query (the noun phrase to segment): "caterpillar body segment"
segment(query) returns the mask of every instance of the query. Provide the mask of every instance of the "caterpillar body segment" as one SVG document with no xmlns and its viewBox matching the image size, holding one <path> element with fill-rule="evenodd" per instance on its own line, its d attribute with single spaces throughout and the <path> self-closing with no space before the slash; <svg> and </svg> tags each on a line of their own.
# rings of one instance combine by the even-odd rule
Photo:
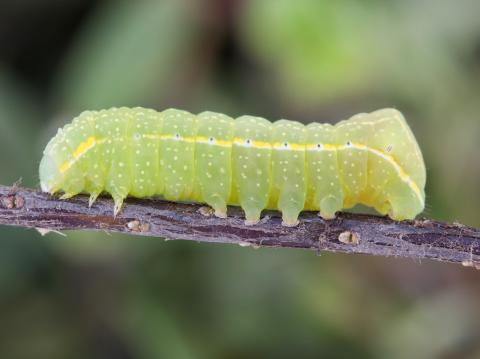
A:
<svg viewBox="0 0 480 359">
<path fill-rule="evenodd" d="M 338 154 L 335 147 L 328 145 L 335 142 L 336 138 L 335 127 L 329 124 L 312 123 L 306 126 L 307 134 L 306 143 L 311 144 L 306 151 L 306 167 L 308 186 L 309 190 L 307 193 L 307 209 L 320 209 L 320 215 L 326 219 L 333 219 L 336 212 L 340 211 L 343 207 L 344 199 L 344 191 L 343 184 L 339 174 Z"/>
<path fill-rule="evenodd" d="M 232 190 L 232 142 L 234 130 L 234 120 L 226 115 L 210 112 L 203 112 L 196 117 L 198 118 L 195 151 L 195 167 L 196 183 L 198 187 L 198 200 L 205 202 L 214 208 L 216 217 L 226 218 L 227 214 L 227 206 Z"/>
<path fill-rule="evenodd" d="M 283 224 L 289 226 L 296 225 L 301 210 L 317 210 L 324 219 L 334 218 L 336 212 L 360 203 L 373 207 L 381 214 L 387 214 L 395 220 L 412 219 L 424 209 L 425 166 L 419 147 L 402 114 L 393 109 L 385 109 L 366 114 L 356 115 L 335 125 L 312 123 L 306 126 L 296 121 L 280 120 L 272 123 L 260 117 L 244 116 L 235 119 L 219 113 L 205 112 L 195 115 L 185 111 L 171 109 L 160 112 L 138 107 L 84 112 L 58 132 L 46 146 L 40 165 L 40 178 L 42 190 L 50 193 L 63 192 L 62 198 L 68 198 L 82 192 L 90 193 L 90 206 L 101 192 L 108 192 L 115 201 L 114 214 L 118 213 L 126 196 L 141 197 L 160 196 L 171 201 L 193 201 L 210 205 L 219 217 L 226 217 L 227 205 L 240 205 L 244 210 L 247 225 L 258 222 L 263 208 L 277 209 L 282 212 Z"/>
<path fill-rule="evenodd" d="M 267 120 L 262 118 L 245 115 L 240 117 L 235 120 L 233 145 L 232 148 L 232 166 L 233 170 L 231 203 L 238 203 L 243 209 L 245 213 L 246 224 L 255 224 L 259 221 L 262 210 L 269 207 L 271 188 L 273 184 L 272 167 L 272 124 Z"/>
<path fill-rule="evenodd" d="M 157 193 L 164 193 L 166 178 L 165 176 L 160 176 L 160 169 L 162 162 L 160 155 L 161 151 L 165 152 L 163 146 L 168 145 L 168 141 L 159 141 L 161 135 L 168 127 L 163 128 L 164 121 L 158 115 L 156 111 L 150 110 L 144 111 L 137 111 L 131 120 L 133 122 L 130 126 L 131 131 L 130 150 L 129 165 L 131 176 L 131 184 L 130 195 L 141 198 L 154 196 Z"/>
<path fill-rule="evenodd" d="M 304 209 L 307 189 L 305 157 L 305 137 L 306 133 L 305 126 L 298 122 L 285 120 L 280 120 L 272 123 L 272 141 L 273 145 L 272 162 L 272 182 L 270 200 L 270 206 L 277 208 L 282 212 L 283 224 L 287 226 L 293 226 L 297 224 L 297 219 L 300 212 Z"/>
</svg>

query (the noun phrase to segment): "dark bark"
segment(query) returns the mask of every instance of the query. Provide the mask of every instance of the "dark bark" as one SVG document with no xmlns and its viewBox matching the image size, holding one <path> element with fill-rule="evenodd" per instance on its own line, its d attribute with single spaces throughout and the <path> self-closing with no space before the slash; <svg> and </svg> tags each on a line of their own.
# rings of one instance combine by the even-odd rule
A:
<svg viewBox="0 0 480 359">
<path fill-rule="evenodd" d="M 384 217 L 368 215 L 341 213 L 336 220 L 324 221 L 314 213 L 302 213 L 299 226 L 291 228 L 281 226 L 281 219 L 279 213 L 268 210 L 261 222 L 254 226 L 244 226 L 242 209 L 230 207 L 228 219 L 222 219 L 212 216 L 207 208 L 201 205 L 175 203 L 158 200 L 140 199 L 128 199 L 121 213 L 114 219 L 112 212 L 113 204 L 111 198 L 99 198 L 92 207 L 88 209 L 88 196 L 79 195 L 69 200 L 62 200 L 44 193 L 23 188 L 0 186 L 0 224 L 58 231 L 65 230 L 96 230 L 125 233 L 178 240 L 192 240 L 201 242 L 233 243 L 247 246 L 299 248 L 384 256 L 397 256 L 460 263 L 467 266 L 480 267 L 480 230 L 455 223 L 449 224 L 426 219 L 413 221 L 396 222 Z"/>
</svg>

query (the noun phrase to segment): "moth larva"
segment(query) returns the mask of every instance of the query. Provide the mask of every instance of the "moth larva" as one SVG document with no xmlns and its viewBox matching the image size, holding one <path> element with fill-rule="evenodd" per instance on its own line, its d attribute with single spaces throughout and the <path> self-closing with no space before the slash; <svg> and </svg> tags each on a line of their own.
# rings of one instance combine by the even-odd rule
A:
<svg viewBox="0 0 480 359">
<path fill-rule="evenodd" d="M 46 146 L 40 167 L 41 190 L 52 193 L 62 191 L 64 199 L 82 192 L 90 193 L 90 206 L 102 191 L 110 193 L 115 203 L 114 214 L 117 214 L 127 196 L 142 197 L 161 196 L 170 201 L 191 201 L 210 204 L 218 217 L 226 217 L 227 205 L 240 205 L 245 212 L 247 224 L 257 223 L 264 208 L 281 210 L 284 225 L 295 225 L 301 210 L 318 210 L 324 219 L 334 218 L 336 212 L 360 203 L 373 207 L 381 214 L 387 214 L 395 220 L 412 219 L 424 209 L 426 173 L 422 155 L 415 139 L 401 113 L 393 109 L 384 109 L 368 114 L 360 114 L 334 125 L 314 123 L 305 126 L 298 122 L 283 120 L 272 123 L 260 117 L 242 116 L 235 120 L 223 114 L 207 112 L 196 115 L 183 111 L 171 109 L 162 112 L 141 108 L 114 108 L 107 110 L 84 112 L 57 133 Z"/>
</svg>

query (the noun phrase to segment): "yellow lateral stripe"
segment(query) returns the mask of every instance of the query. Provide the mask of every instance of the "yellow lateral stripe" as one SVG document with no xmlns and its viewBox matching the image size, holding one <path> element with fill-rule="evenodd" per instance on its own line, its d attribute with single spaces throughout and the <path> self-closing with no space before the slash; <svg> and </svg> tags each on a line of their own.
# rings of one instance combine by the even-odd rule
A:
<svg viewBox="0 0 480 359">
<path fill-rule="evenodd" d="M 304 144 L 299 144 L 284 142 L 277 142 L 273 144 L 273 148 L 277 150 L 286 150 L 301 151 L 305 151 L 306 147 L 306 145 Z"/>
<path fill-rule="evenodd" d="M 200 143 L 224 147 L 231 147 L 232 144 L 259 149 L 293 150 L 296 151 L 336 151 L 351 148 L 362 150 L 366 150 L 374 154 L 383 158 L 393 166 L 403 182 L 407 183 L 417 196 L 422 204 L 424 202 L 420 191 L 417 185 L 405 172 L 392 156 L 388 155 L 381 151 L 358 143 L 351 143 L 347 145 L 322 144 L 320 148 L 315 144 L 304 144 L 288 143 L 285 147 L 285 143 L 277 142 L 272 144 L 268 142 L 262 141 L 250 140 L 247 144 L 247 139 L 235 137 L 232 141 L 213 139 L 213 141 L 205 136 L 187 137 L 178 137 L 174 135 L 152 135 L 144 134 L 143 138 L 166 140 L 173 140 L 191 143 Z M 73 159 L 64 162 L 59 168 L 60 173 L 64 173 L 80 158 L 97 144 L 105 141 L 105 139 L 97 140 L 93 135 L 78 145 L 78 146 L 72 154 Z"/>
<path fill-rule="evenodd" d="M 83 155 L 86 152 L 95 145 L 95 137 L 91 136 L 85 141 L 81 143 L 73 153 L 73 157 L 76 159 Z"/>
<path fill-rule="evenodd" d="M 233 140 L 233 144 L 240 146 L 247 147 L 251 147 L 257 149 L 271 149 L 273 145 L 269 142 L 253 140 L 251 140 L 247 143 L 248 139 L 244 139 L 239 137 L 235 137 Z"/>
<path fill-rule="evenodd" d="M 231 147 L 232 145 L 232 141 L 223 140 L 219 139 L 215 139 L 203 136 L 198 136 L 194 138 L 192 136 L 192 142 L 210 145 L 214 145 L 222 147 Z"/>
<path fill-rule="evenodd" d="M 407 184 L 413 191 L 419 199 L 420 203 L 424 203 L 421 193 L 417 185 L 406 173 L 403 169 L 396 161 L 392 156 L 388 155 L 381 151 L 367 146 L 362 144 L 355 143 L 351 143 L 350 148 L 354 148 L 362 150 L 366 150 L 384 159 L 392 165 L 403 182 L 407 183 Z M 338 149 L 344 149 L 349 148 L 349 146 L 341 145 Z"/>
<path fill-rule="evenodd" d="M 305 148 L 307 151 L 335 151 L 340 147 L 336 145 L 326 144 L 321 144 L 321 145 L 320 149 L 317 145 L 319 144 L 307 144 L 306 143 Z"/>
<path fill-rule="evenodd" d="M 94 147 L 97 143 L 100 143 L 104 141 L 104 140 L 97 141 L 95 137 L 93 136 L 92 136 L 87 138 L 87 140 L 79 144 L 73 153 L 72 152 L 73 159 L 64 162 L 59 168 L 60 173 L 64 173 L 79 159 L 88 151 Z"/>
<path fill-rule="evenodd" d="M 65 172 L 69 169 L 71 165 L 70 166 L 70 161 L 67 161 L 63 163 L 59 168 L 60 173 L 64 174 L 63 173 Z"/>
</svg>

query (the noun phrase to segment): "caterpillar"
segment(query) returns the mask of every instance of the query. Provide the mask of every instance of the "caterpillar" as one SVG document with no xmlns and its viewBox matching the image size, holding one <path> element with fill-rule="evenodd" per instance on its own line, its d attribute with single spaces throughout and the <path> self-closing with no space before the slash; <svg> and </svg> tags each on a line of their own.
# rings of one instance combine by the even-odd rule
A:
<svg viewBox="0 0 480 359">
<path fill-rule="evenodd" d="M 181 201 L 205 203 L 212 207 L 217 217 L 227 217 L 227 205 L 241 206 L 245 213 L 245 224 L 256 224 L 263 209 L 281 210 L 283 225 L 296 226 L 300 212 L 304 210 L 316 210 L 323 219 L 333 219 L 338 211 L 359 203 L 372 207 L 382 215 L 388 214 L 394 220 L 412 219 L 424 209 L 426 172 L 422 155 L 414 136 L 401 113 L 394 109 L 384 109 L 369 113 L 358 114 L 335 125 L 315 123 L 304 125 L 296 121 L 280 120 L 272 123 L 263 118 L 245 115 L 235 119 L 221 113 L 205 112 L 195 115 L 186 111 L 170 109 L 160 112 L 150 109 L 135 107 L 83 112 L 69 124 L 59 130 L 46 146 L 39 168 L 41 189 L 52 194 L 61 191 L 63 200 L 82 192 L 90 193 L 90 207 L 102 192 L 108 192 L 114 199 L 114 215 L 118 214 L 126 197 L 131 196 L 140 198 L 158 196 L 170 201 Z"/>
</svg>

